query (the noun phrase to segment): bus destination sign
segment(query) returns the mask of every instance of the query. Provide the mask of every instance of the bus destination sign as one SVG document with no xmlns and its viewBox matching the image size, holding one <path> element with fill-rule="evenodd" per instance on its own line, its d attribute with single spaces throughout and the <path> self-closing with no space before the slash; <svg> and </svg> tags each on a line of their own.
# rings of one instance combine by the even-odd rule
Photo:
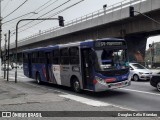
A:
<svg viewBox="0 0 160 120">
<path fill-rule="evenodd" d="M 122 41 L 118 42 L 120 41 L 116 42 L 112 42 L 106 41 L 96 41 L 95 43 L 95 47 L 101 47 L 114 46 L 121 46 L 126 44 Z"/>
</svg>

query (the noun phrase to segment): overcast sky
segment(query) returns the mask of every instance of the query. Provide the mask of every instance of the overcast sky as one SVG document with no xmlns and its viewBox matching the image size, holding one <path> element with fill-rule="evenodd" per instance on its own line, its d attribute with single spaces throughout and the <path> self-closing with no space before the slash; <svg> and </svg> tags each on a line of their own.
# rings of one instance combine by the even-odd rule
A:
<svg viewBox="0 0 160 120">
<path fill-rule="evenodd" d="M 12 31 L 12 42 L 13 42 L 15 38 L 14 33 L 15 27 L 18 20 L 26 18 L 36 18 L 40 16 L 43 18 L 51 16 L 51 15 L 56 18 L 60 15 L 64 17 L 65 21 L 69 21 L 71 20 L 93 12 L 103 8 L 103 5 L 106 4 L 109 6 L 122 1 L 123 0 L 84 0 L 84 1 L 80 3 L 61 13 L 54 16 L 53 15 L 57 12 L 76 3 L 82 0 L 2 0 L 2 12 L 1 12 L 3 20 L 2 23 L 7 22 L 5 21 L 11 20 L 20 16 L 24 15 L 26 15 L 22 17 L 11 22 L 6 23 L 2 25 L 3 32 L 2 34 L 8 33 L 8 29 Z M 56 26 L 58 26 L 58 21 L 46 21 L 39 24 L 35 26 L 34 25 L 40 21 L 35 21 L 21 28 L 19 28 L 19 31 L 24 31 L 19 33 L 19 38 L 21 39 L 31 35 L 39 32 L 40 29 L 42 31 Z M 159 41 L 160 37 L 152 37 L 154 38 L 150 38 L 148 44 L 151 43 L 152 43 L 153 40 Z M 17 11 L 13 12 L 16 8 L 22 4 L 23 3 L 24 3 Z M 24 23 L 20 23 L 19 27 L 27 23 L 28 22 L 22 22 Z M 32 14 L 29 12 L 36 12 L 39 14 Z M 45 6 L 41 6 L 47 2 L 49 2 Z M 48 11 L 52 11 L 47 14 L 44 14 L 48 12 Z M 26 30 L 25 29 L 29 27 L 31 28 Z M 57 8 L 56 9 L 57 6 L 61 6 Z M 9 13 L 14 12 L 11 14 Z"/>
</svg>

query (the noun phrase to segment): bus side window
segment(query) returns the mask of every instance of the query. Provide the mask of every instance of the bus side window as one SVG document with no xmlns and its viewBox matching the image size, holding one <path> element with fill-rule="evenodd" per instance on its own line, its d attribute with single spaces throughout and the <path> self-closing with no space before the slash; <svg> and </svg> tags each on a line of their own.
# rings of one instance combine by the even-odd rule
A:
<svg viewBox="0 0 160 120">
<path fill-rule="evenodd" d="M 38 57 L 38 52 L 33 52 L 32 55 L 32 63 L 37 63 Z"/>
<path fill-rule="evenodd" d="M 79 64 L 79 48 L 77 47 L 72 47 L 69 49 L 70 59 L 70 64 Z"/>
<path fill-rule="evenodd" d="M 40 63 L 46 63 L 45 53 L 41 51 L 39 53 L 39 58 L 37 62 Z"/>
<path fill-rule="evenodd" d="M 69 64 L 69 53 L 68 48 L 62 48 L 60 51 L 61 58 L 60 56 L 61 59 L 62 60 L 60 60 L 62 65 L 66 65 Z"/>
<path fill-rule="evenodd" d="M 53 59 L 52 63 L 55 64 L 59 64 L 60 59 L 59 61 L 60 56 L 59 53 L 59 49 L 55 50 L 53 50 Z"/>
<path fill-rule="evenodd" d="M 49 64 L 53 63 L 52 62 L 52 52 L 48 52 L 46 53 L 47 57 L 46 55 L 48 63 Z"/>
</svg>

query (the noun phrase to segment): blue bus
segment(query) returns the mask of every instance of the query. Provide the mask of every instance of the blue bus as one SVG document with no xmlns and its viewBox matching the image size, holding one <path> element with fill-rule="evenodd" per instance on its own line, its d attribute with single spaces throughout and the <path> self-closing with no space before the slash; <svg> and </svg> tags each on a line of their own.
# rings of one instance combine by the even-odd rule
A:
<svg viewBox="0 0 160 120">
<path fill-rule="evenodd" d="M 23 51 L 23 65 L 24 75 L 28 77 L 36 80 L 39 85 L 45 82 L 50 83 L 71 87 L 72 87 L 75 92 L 79 92 L 82 90 L 87 90 L 95 92 L 105 91 L 109 89 L 121 88 L 130 85 L 130 80 L 128 79 L 129 73 L 128 59 L 127 52 L 127 47 L 126 43 L 124 39 L 110 38 L 103 38 L 105 39 L 89 40 L 79 42 L 64 44 L 57 45 L 44 47 L 40 47 Z"/>
</svg>

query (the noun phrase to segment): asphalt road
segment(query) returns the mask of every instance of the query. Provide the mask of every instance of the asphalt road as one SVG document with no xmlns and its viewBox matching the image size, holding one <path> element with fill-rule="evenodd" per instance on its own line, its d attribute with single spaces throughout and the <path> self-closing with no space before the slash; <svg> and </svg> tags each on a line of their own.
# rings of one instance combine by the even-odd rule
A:
<svg viewBox="0 0 160 120">
<path fill-rule="evenodd" d="M 137 81 L 139 82 L 132 81 L 131 86 L 130 86 L 123 88 L 114 90 L 110 90 L 105 92 L 96 93 L 88 92 L 83 92 L 83 94 L 79 94 L 72 92 L 69 88 L 60 86 L 52 85 L 48 84 L 42 85 L 40 87 L 49 89 L 50 90 L 56 90 L 59 92 L 65 93 L 65 94 L 69 95 L 78 96 L 84 98 L 101 101 L 105 103 L 112 104 L 113 106 L 117 106 L 121 108 L 125 108 L 129 110 L 144 111 L 160 111 L 160 92 L 157 91 L 156 88 L 152 87 L 149 82 L 150 81 Z M 20 69 L 18 69 L 18 81 L 22 82 L 26 84 L 30 84 L 35 86 L 39 86 L 40 85 L 36 84 L 34 80 L 28 78 L 23 75 L 23 71 Z M 10 71 L 10 81 L 13 81 L 14 79 L 14 70 Z M 71 97 L 70 99 L 72 99 Z M 81 102 L 80 100 L 79 102 Z"/>
</svg>

